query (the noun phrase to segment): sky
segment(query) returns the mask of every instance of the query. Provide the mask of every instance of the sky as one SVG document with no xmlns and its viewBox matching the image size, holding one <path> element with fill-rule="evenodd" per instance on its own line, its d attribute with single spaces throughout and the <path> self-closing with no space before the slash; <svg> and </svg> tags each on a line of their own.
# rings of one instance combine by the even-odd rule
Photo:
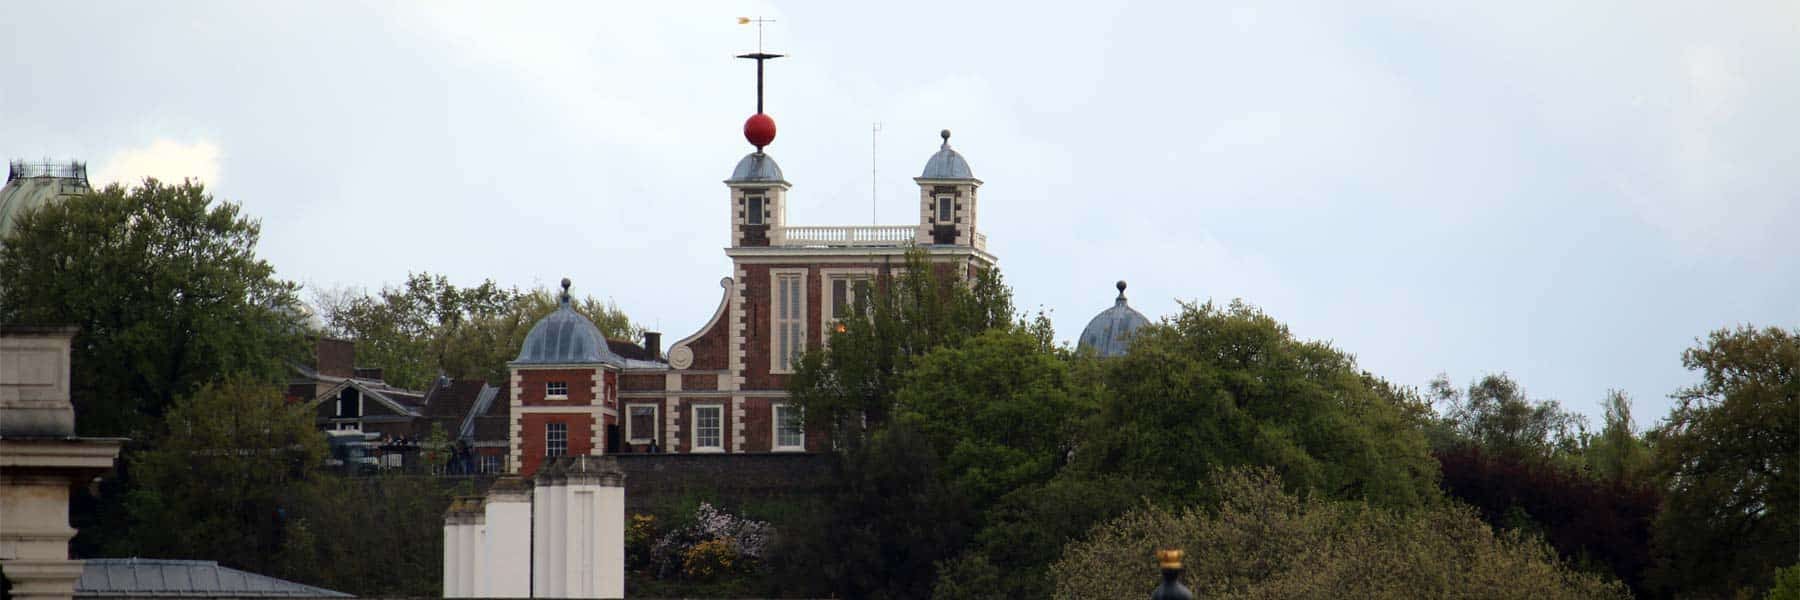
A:
<svg viewBox="0 0 1800 600">
<path fill-rule="evenodd" d="M 1675 390 L 1698 381 L 1680 355 L 1710 331 L 1740 324 L 1800 328 L 1800 3 L 1789 2 L 1330 2 L 988 3 L 918 0 L 903 3 L 13 2 L 0 12 L 0 156 L 86 160 L 96 182 L 194 178 L 262 222 L 261 256 L 309 291 L 378 290 L 423 270 L 466 284 L 548 286 L 565 277 L 672 340 L 690 335 L 714 313 L 729 266 L 726 176 L 748 148 L 740 130 L 754 108 L 754 66 L 733 56 L 756 48 L 758 32 L 735 17 L 765 17 L 764 48 L 790 55 L 768 64 L 767 111 L 780 126 L 770 152 L 793 185 L 787 219 L 794 225 L 913 224 L 918 175 L 944 128 L 983 181 L 980 224 L 1021 309 L 1047 312 L 1065 341 L 1112 302 L 1114 280 L 1128 280 L 1130 303 L 1152 319 L 1177 313 L 1182 302 L 1245 300 L 1287 324 L 1298 338 L 1328 341 L 1395 384 L 1422 386 L 1441 372 L 1462 386 L 1486 373 L 1509 373 L 1535 398 L 1554 399 L 1597 422 L 1608 388 L 1632 395 L 1640 428 L 1666 415 Z"/>
</svg>

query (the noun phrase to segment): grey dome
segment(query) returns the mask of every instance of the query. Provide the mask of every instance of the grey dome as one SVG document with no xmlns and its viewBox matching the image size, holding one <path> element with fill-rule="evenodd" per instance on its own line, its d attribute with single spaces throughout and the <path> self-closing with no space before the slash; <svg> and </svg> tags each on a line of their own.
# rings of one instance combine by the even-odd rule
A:
<svg viewBox="0 0 1800 600">
<path fill-rule="evenodd" d="M 921 175 L 920 179 L 974 179 L 971 168 L 965 159 L 948 145 L 950 134 L 949 130 L 942 130 L 941 135 L 944 141 L 939 151 L 930 158 Z"/>
<path fill-rule="evenodd" d="M 1095 316 L 1084 329 L 1078 341 L 1078 351 L 1091 348 L 1099 357 L 1114 357 L 1124 355 L 1128 349 L 1131 333 L 1151 323 L 1146 317 L 1128 305 L 1124 292 L 1127 283 L 1120 280 L 1116 285 L 1119 292 L 1114 305 Z"/>
<path fill-rule="evenodd" d="M 9 164 L 8 176 L 4 186 L 0 188 L 0 244 L 12 230 L 19 216 L 25 212 L 62 199 L 90 192 L 84 163 L 71 161 L 67 163 L 29 163 L 21 161 L 14 161 Z"/>
<path fill-rule="evenodd" d="M 728 182 L 780 182 L 785 181 L 781 169 L 771 157 L 761 152 L 755 152 L 745 156 L 736 166 Z"/>
<path fill-rule="evenodd" d="M 568 291 L 569 280 L 564 278 L 559 308 L 537 322 L 526 337 L 518 357 L 508 364 L 580 364 L 605 363 L 620 366 L 624 364 L 623 359 L 611 351 L 604 336 L 590 320 L 573 309 Z"/>
</svg>

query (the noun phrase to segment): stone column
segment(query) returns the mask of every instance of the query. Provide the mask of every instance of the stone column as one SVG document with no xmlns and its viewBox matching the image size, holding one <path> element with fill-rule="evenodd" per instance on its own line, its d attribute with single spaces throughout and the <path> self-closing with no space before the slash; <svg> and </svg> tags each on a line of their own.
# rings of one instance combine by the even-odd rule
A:
<svg viewBox="0 0 1800 600">
<path fill-rule="evenodd" d="M 76 532 L 69 524 L 68 509 L 71 489 L 83 488 L 96 477 L 110 470 L 124 439 L 75 437 L 73 411 L 69 396 L 69 349 L 76 330 L 70 327 L 0 327 L 0 570 L 11 584 L 11 597 L 22 599 L 71 599 L 83 567 L 82 562 L 69 559 L 68 542 Z"/>
</svg>

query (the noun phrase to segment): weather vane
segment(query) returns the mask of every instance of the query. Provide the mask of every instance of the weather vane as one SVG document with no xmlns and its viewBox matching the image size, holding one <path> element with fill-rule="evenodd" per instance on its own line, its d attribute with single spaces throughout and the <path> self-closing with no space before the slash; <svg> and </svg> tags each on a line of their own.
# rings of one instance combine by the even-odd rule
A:
<svg viewBox="0 0 1800 600">
<path fill-rule="evenodd" d="M 764 61 L 771 59 L 778 58 L 784 55 L 765 52 L 763 48 L 763 24 L 775 22 L 775 20 L 758 17 L 738 17 L 738 24 L 756 24 L 758 32 L 758 47 L 755 53 L 739 55 L 736 57 L 756 60 L 757 70 L 757 96 L 756 113 L 746 122 L 745 129 L 746 138 L 759 152 L 774 139 L 775 132 L 774 121 L 764 113 Z"/>
</svg>

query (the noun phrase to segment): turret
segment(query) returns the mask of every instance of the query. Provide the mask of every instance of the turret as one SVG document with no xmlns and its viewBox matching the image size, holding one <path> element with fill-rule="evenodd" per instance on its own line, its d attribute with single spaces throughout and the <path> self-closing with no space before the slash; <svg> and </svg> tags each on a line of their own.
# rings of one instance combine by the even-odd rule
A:
<svg viewBox="0 0 1800 600">
<path fill-rule="evenodd" d="M 977 246 L 977 192 L 982 182 L 974 177 L 966 160 L 949 146 L 950 130 L 941 131 L 943 142 L 939 151 L 930 158 L 920 177 L 914 178 L 921 190 L 920 220 L 914 242 L 922 245 L 942 245 Z"/>
</svg>

